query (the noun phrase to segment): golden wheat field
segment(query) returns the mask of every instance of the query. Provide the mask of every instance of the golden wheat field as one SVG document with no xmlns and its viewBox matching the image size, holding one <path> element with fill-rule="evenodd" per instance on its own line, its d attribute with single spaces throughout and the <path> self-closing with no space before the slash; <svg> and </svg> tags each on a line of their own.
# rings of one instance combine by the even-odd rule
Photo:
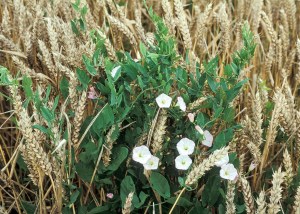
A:
<svg viewBox="0 0 300 214">
<path fill-rule="evenodd" d="M 0 213 L 25 213 L 29 214 L 60 213 L 66 214 L 129 213 L 200 213 L 223 214 L 248 213 L 253 214 L 300 213 L 300 0 L 136 0 L 2 0 L 0 4 Z"/>
</svg>

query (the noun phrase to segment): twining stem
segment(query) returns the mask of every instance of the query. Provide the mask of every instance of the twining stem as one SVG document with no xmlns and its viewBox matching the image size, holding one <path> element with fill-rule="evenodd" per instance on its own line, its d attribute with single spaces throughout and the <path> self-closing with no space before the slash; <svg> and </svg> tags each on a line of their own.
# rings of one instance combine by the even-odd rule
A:
<svg viewBox="0 0 300 214">
<path fill-rule="evenodd" d="M 184 187 L 179 194 L 177 198 L 170 211 L 169 214 L 171 214 L 175 208 L 175 207 L 179 200 L 182 194 L 183 194 L 186 189 L 186 187 Z"/>
</svg>

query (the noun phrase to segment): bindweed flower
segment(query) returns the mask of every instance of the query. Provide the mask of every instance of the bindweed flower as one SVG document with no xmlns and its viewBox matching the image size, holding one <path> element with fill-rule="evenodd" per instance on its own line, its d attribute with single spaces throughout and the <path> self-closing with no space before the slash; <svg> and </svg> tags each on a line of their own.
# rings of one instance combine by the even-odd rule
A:
<svg viewBox="0 0 300 214">
<path fill-rule="evenodd" d="M 191 140 L 187 138 L 184 138 L 180 140 L 177 144 L 177 149 L 180 155 L 189 155 L 193 153 L 194 151 L 195 145 L 194 141 Z"/>
<path fill-rule="evenodd" d="M 193 113 L 188 113 L 188 116 L 187 114 L 189 121 L 190 119 L 190 123 L 191 121 L 193 124 L 195 116 Z"/>
<path fill-rule="evenodd" d="M 157 105 L 161 108 L 169 108 L 171 106 L 172 98 L 169 96 L 163 93 L 159 95 L 156 99 Z"/>
<path fill-rule="evenodd" d="M 186 110 L 186 104 L 183 99 L 182 97 L 178 97 L 177 99 L 177 103 L 176 106 L 180 106 L 179 107 L 184 113 Z"/>
<path fill-rule="evenodd" d="M 180 155 L 176 157 L 175 162 L 175 167 L 180 170 L 187 170 L 190 166 L 192 163 L 192 159 L 187 155 Z"/>
<path fill-rule="evenodd" d="M 237 170 L 236 169 L 233 164 L 226 164 L 222 166 L 220 172 L 220 177 L 224 178 L 225 179 L 233 181 L 237 178 L 238 174 Z"/>
<path fill-rule="evenodd" d="M 257 164 L 255 162 L 251 162 L 251 163 L 248 170 L 249 172 L 253 170 L 257 167 Z"/>
<path fill-rule="evenodd" d="M 204 133 L 200 126 L 196 125 L 195 128 L 201 135 L 204 135 Z"/>
<path fill-rule="evenodd" d="M 225 165 L 229 163 L 229 157 L 228 152 L 224 157 L 215 162 L 215 165 L 219 167 L 223 167 L 221 166 Z"/>
<path fill-rule="evenodd" d="M 204 133 L 204 141 L 203 139 L 202 144 L 206 146 L 211 147 L 213 142 L 213 137 L 209 131 L 205 130 Z"/>
<path fill-rule="evenodd" d="M 116 66 L 116 67 L 112 69 L 111 74 L 112 77 L 114 78 L 116 74 L 121 67 L 122 66 Z"/>
<path fill-rule="evenodd" d="M 146 170 L 154 170 L 158 168 L 159 160 L 159 158 L 154 156 L 151 156 L 149 160 L 144 164 L 143 165 Z"/>
<path fill-rule="evenodd" d="M 151 157 L 152 156 L 147 146 L 143 145 L 142 146 L 136 147 L 133 149 L 133 160 L 142 164 L 148 163 L 147 162 Z"/>
<path fill-rule="evenodd" d="M 106 194 L 107 198 L 111 199 L 115 196 L 114 195 L 113 193 L 107 193 L 107 196 Z"/>
<path fill-rule="evenodd" d="M 94 87 L 91 86 L 89 89 L 88 94 L 88 98 L 91 99 L 97 99 L 97 94 Z"/>
</svg>

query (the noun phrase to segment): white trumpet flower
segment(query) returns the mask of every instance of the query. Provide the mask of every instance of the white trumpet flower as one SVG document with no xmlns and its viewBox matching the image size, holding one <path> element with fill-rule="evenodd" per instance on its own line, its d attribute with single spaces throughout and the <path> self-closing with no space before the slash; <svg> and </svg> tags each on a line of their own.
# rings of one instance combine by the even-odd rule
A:
<svg viewBox="0 0 300 214">
<path fill-rule="evenodd" d="M 189 155 L 193 153 L 194 151 L 195 145 L 194 141 L 191 140 L 187 138 L 184 138 L 180 140 L 177 144 L 177 149 L 180 155 Z"/>
<path fill-rule="evenodd" d="M 175 162 L 175 167 L 180 170 L 187 170 L 190 166 L 192 163 L 192 159 L 187 155 L 180 155 L 176 157 Z"/>
<path fill-rule="evenodd" d="M 161 108 L 169 108 L 171 106 L 172 98 L 169 96 L 163 93 L 159 95 L 156 99 L 157 105 Z"/>
<path fill-rule="evenodd" d="M 148 163 L 147 162 L 151 157 L 152 156 L 150 152 L 148 147 L 144 145 L 141 146 L 137 147 L 136 146 L 133 150 L 133 160 L 142 164 Z"/>
</svg>

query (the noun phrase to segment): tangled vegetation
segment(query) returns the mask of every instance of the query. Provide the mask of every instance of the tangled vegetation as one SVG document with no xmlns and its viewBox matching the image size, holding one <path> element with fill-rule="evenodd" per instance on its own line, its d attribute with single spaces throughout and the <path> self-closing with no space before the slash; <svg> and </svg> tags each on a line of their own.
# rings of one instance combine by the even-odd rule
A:
<svg viewBox="0 0 300 214">
<path fill-rule="evenodd" d="M 245 0 L 211 1 L 201 0 L 145 1 L 99 0 L 95 1 L 79 0 L 72 2 L 65 0 L 44 1 L 14 0 L 0 3 L 0 105 L 0 213 L 125 213 L 258 213 L 300 213 L 300 107 L 299 103 L 300 63 L 300 2 L 295 0 Z"/>
</svg>

